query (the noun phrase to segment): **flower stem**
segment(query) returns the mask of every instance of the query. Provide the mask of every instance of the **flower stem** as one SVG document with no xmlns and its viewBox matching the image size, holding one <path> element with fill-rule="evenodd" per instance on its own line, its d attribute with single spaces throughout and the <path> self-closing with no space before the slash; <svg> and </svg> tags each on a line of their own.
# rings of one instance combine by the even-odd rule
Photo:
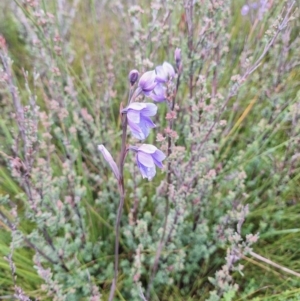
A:
<svg viewBox="0 0 300 301">
<path fill-rule="evenodd" d="M 123 173 L 124 169 L 124 165 L 127 153 L 126 139 L 127 137 L 127 118 L 126 113 L 122 113 L 121 117 L 122 121 L 122 138 L 120 156 L 119 167 L 120 177 L 118 185 L 119 189 L 120 197 L 115 226 L 115 249 L 114 260 L 115 258 L 114 265 L 114 278 L 112 282 L 110 290 L 109 301 L 112 301 L 114 297 L 117 281 L 118 276 L 119 258 L 119 252 L 120 230 L 120 225 L 122 213 L 124 205 L 125 195 L 124 178 Z M 132 97 L 133 91 L 133 86 L 131 86 L 129 95 L 128 102 L 129 103 Z"/>
</svg>

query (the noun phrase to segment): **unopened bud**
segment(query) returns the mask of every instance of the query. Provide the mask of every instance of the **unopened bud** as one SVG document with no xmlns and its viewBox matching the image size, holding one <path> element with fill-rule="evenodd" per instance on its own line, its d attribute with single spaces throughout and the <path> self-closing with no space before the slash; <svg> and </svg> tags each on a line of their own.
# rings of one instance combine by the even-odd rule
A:
<svg viewBox="0 0 300 301">
<path fill-rule="evenodd" d="M 105 145 L 98 145 L 98 149 L 102 154 L 104 158 L 110 166 L 110 167 L 113 172 L 115 176 L 118 181 L 120 180 L 120 173 L 118 168 L 117 165 L 109 152 L 104 146 Z"/>
<path fill-rule="evenodd" d="M 180 48 L 176 48 L 175 50 L 175 54 L 174 55 L 177 69 L 179 69 L 181 62 L 181 50 Z"/>
<path fill-rule="evenodd" d="M 131 70 L 128 76 L 129 81 L 132 86 L 133 86 L 138 79 L 139 75 L 139 73 L 136 69 L 132 69 L 134 70 Z"/>
</svg>

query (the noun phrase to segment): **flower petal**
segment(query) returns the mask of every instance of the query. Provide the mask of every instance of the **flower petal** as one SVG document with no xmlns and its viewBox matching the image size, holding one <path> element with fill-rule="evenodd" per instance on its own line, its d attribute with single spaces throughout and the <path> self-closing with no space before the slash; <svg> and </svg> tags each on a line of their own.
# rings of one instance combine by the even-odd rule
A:
<svg viewBox="0 0 300 301">
<path fill-rule="evenodd" d="M 167 72 L 168 79 L 174 78 L 175 74 L 175 71 L 173 67 L 170 63 L 166 62 L 164 62 L 162 68 L 163 66 L 163 68 L 165 72 L 166 74 Z"/>
<path fill-rule="evenodd" d="M 141 116 L 139 124 L 142 127 L 153 128 L 157 127 L 156 126 L 150 118 L 146 116 Z"/>
<path fill-rule="evenodd" d="M 166 156 L 161 150 L 157 149 L 153 155 L 152 155 L 156 160 L 161 162 L 162 161 L 166 158 Z"/>
<path fill-rule="evenodd" d="M 132 134 L 134 137 L 140 140 L 144 140 L 146 137 L 141 129 L 138 125 L 139 124 L 136 124 L 132 122 L 128 119 L 128 124 Z"/>
<path fill-rule="evenodd" d="M 139 163 L 138 158 L 136 161 L 139 169 L 141 173 L 143 178 L 146 178 L 147 176 L 147 168 L 141 164 Z"/>
<path fill-rule="evenodd" d="M 156 150 L 156 151 L 152 156 L 153 159 L 156 166 L 160 168 L 163 168 L 163 164 L 161 163 L 166 157 L 166 156 L 162 151 L 158 150 Z"/>
<path fill-rule="evenodd" d="M 148 71 L 143 74 L 140 79 L 138 85 L 143 91 L 144 92 L 148 92 L 152 91 L 155 87 L 157 83 L 155 81 L 156 76 L 155 71 Z"/>
<path fill-rule="evenodd" d="M 140 111 L 132 110 L 133 109 L 128 109 L 127 114 L 127 119 L 134 123 L 139 123 L 140 121 Z"/>
<path fill-rule="evenodd" d="M 152 121 L 151 119 L 145 116 L 143 117 L 141 117 L 140 123 L 138 125 L 143 133 L 144 133 L 145 138 L 148 137 L 149 133 L 150 133 L 150 129 L 156 127 L 156 126 Z"/>
<path fill-rule="evenodd" d="M 163 83 L 167 82 L 168 78 L 168 74 L 165 71 L 163 67 L 164 66 L 158 66 L 155 68 L 156 74 L 156 81 L 159 83 Z"/>
<path fill-rule="evenodd" d="M 155 104 L 151 103 L 145 103 L 143 104 L 147 106 L 141 110 L 141 115 L 146 116 L 152 116 L 156 115 L 157 111 L 157 106 Z"/>
<path fill-rule="evenodd" d="M 142 144 L 138 149 L 138 151 L 141 151 L 148 154 L 153 154 L 157 149 L 154 145 L 148 144 Z"/>
<path fill-rule="evenodd" d="M 151 167 L 147 167 L 141 164 L 138 160 L 137 158 L 137 164 L 141 173 L 143 178 L 147 178 L 148 180 L 152 180 L 152 179 L 155 175 L 156 174 L 156 170 L 155 166 Z"/>
<path fill-rule="evenodd" d="M 147 103 L 133 102 L 129 104 L 127 108 L 127 109 L 131 109 L 134 110 L 139 111 L 147 107 Z"/>
<path fill-rule="evenodd" d="M 143 117 L 143 118 L 139 124 L 140 127 L 146 138 L 147 137 L 148 137 L 151 128 L 155 128 L 156 126 L 152 121 L 152 120 L 147 117 Z"/>
<path fill-rule="evenodd" d="M 154 163 L 153 159 L 151 155 L 140 151 L 138 151 L 137 155 L 137 159 L 140 163 L 146 167 L 151 167 L 155 166 Z"/>
<path fill-rule="evenodd" d="M 139 124 L 138 125 L 143 134 L 145 138 L 144 139 L 140 139 L 142 140 L 146 139 L 148 136 L 150 132 L 150 128 L 145 125 L 146 124 L 141 123 Z"/>
<path fill-rule="evenodd" d="M 166 62 L 164 62 L 162 66 L 158 66 L 155 68 L 156 74 L 156 81 L 159 83 L 165 83 L 169 80 L 175 77 L 175 71 L 173 67 L 170 63 Z"/>
<path fill-rule="evenodd" d="M 154 101 L 161 102 L 165 100 L 166 100 L 166 86 L 165 88 L 162 84 L 158 84 L 153 90 L 150 94 L 149 97 L 151 97 Z"/>
<path fill-rule="evenodd" d="M 162 168 L 163 168 L 163 164 L 159 161 L 158 161 L 153 157 L 154 162 L 157 167 Z"/>
<path fill-rule="evenodd" d="M 152 92 L 149 96 L 153 101 L 158 102 L 164 102 L 166 99 L 166 97 L 161 95 L 157 95 L 153 93 Z"/>
</svg>

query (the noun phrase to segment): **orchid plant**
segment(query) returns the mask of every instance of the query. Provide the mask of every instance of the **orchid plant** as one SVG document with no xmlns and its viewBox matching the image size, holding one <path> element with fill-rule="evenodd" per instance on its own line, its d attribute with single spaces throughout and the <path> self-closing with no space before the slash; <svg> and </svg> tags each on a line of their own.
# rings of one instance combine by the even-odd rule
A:
<svg viewBox="0 0 300 301">
<path fill-rule="evenodd" d="M 130 85 L 130 89 L 127 107 L 119 109 L 122 122 L 122 139 L 119 164 L 116 163 L 111 155 L 104 145 L 99 145 L 98 148 L 109 165 L 118 183 L 120 198 L 115 229 L 116 233 L 115 244 L 114 278 L 111 287 L 109 301 L 113 300 L 115 291 L 118 274 L 119 241 L 120 223 L 124 203 L 125 195 L 123 172 L 125 160 L 129 150 L 135 152 L 136 163 L 143 178 L 150 180 L 156 175 L 156 167 L 163 168 L 162 162 L 167 156 L 153 145 L 149 144 L 144 144 L 137 146 L 127 146 L 126 142 L 127 138 L 127 126 L 129 126 L 132 136 L 139 140 L 145 140 L 149 135 L 151 129 L 156 127 L 150 117 L 155 116 L 158 108 L 154 103 L 142 102 L 137 101 L 138 97 L 142 94 L 156 102 L 168 102 L 169 108 L 173 109 L 175 96 L 170 102 L 170 88 L 176 73 L 172 65 L 166 61 L 160 66 L 158 66 L 153 70 L 145 72 L 140 78 L 136 90 L 134 88 L 140 73 L 136 70 L 132 70 L 129 74 L 128 78 Z M 181 71 L 181 51 L 177 48 L 175 52 L 176 69 L 179 74 Z M 168 156 L 170 154 L 168 149 Z"/>
</svg>

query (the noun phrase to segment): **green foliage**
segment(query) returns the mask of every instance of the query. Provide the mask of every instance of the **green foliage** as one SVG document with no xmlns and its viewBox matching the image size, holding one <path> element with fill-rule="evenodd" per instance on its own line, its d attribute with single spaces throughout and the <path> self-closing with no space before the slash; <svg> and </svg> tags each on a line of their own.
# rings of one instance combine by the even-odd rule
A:
<svg viewBox="0 0 300 301">
<path fill-rule="evenodd" d="M 170 140 L 172 151 L 162 172 L 150 183 L 142 179 L 131 154 L 127 156 L 125 167 L 126 198 L 121 222 L 120 269 L 115 300 L 143 300 L 149 291 L 149 300 L 299 300 L 299 278 L 268 265 L 267 261 L 259 261 L 250 255 L 253 251 L 291 270 L 300 272 L 299 255 L 299 120 L 300 113 L 299 102 L 299 8 L 293 7 L 288 11 L 292 1 L 275 1 L 260 19 L 256 10 L 244 17 L 239 13 L 244 1 L 184 1 L 185 5 L 169 0 L 138 1 L 136 6 L 126 1 L 13 1 L 4 1 L 0 29 L 0 53 L 1 57 L 0 88 L 0 296 L 28 296 L 33 300 L 107 300 L 113 275 L 115 223 L 119 199 L 117 183 L 96 147 L 103 143 L 117 161 L 121 140 L 119 111 L 121 102 L 125 107 L 128 91 L 128 72 L 134 68 L 143 73 L 167 60 L 175 66 L 173 57 L 175 48 L 181 47 L 183 70 L 176 99 L 173 139 L 168 136 L 167 104 L 159 104 L 159 113 L 156 117 L 157 131 L 147 140 L 166 152 Z M 163 245 L 157 271 L 153 272 L 158 250 Z M 131 145 L 136 142 L 129 137 Z"/>
</svg>

